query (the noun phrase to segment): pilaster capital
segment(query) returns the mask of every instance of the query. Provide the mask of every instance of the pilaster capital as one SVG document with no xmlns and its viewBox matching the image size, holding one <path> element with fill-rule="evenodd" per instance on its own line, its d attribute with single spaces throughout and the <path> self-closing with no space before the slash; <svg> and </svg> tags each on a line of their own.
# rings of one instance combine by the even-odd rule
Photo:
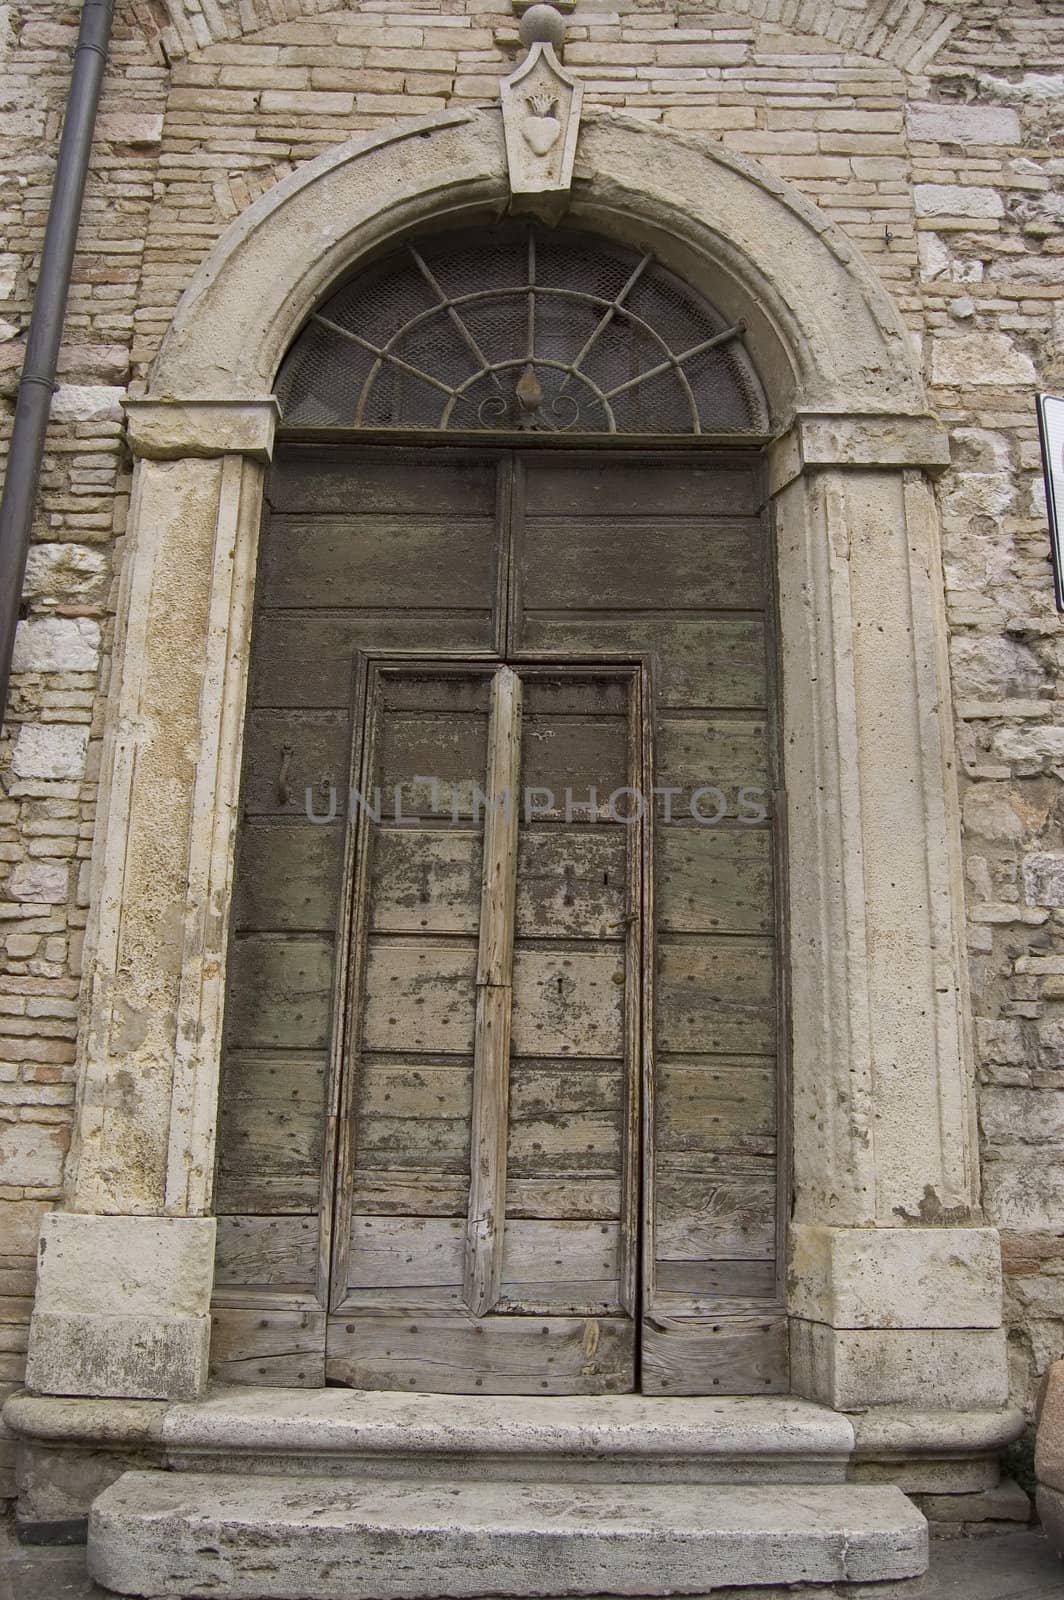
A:
<svg viewBox="0 0 1064 1600">
<path fill-rule="evenodd" d="M 128 443 L 136 458 L 170 460 L 191 457 L 208 458 L 237 453 L 262 462 L 272 459 L 275 431 L 281 408 L 275 396 L 252 400 L 148 398 L 128 400 L 125 404 Z"/>
<path fill-rule="evenodd" d="M 769 450 L 770 493 L 777 493 L 796 477 L 811 469 L 836 468 L 913 468 L 939 472 L 950 465 L 949 434 L 936 417 L 926 414 L 798 413 L 786 433 L 772 443 Z"/>
</svg>

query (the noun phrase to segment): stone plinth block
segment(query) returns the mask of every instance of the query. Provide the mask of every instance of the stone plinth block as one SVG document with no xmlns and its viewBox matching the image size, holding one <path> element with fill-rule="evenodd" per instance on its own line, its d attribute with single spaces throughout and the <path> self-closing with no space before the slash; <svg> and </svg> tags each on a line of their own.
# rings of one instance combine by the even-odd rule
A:
<svg viewBox="0 0 1064 1600">
<path fill-rule="evenodd" d="M 260 1600 L 298 1595 L 312 1600 L 417 1600 L 422 1597 L 705 1594 L 724 1586 L 887 1580 L 920 1575 L 927 1567 L 927 1531 L 924 1519 L 896 1488 L 840 1485 L 694 1487 L 394 1480 L 360 1484 L 318 1478 L 131 1471 L 100 1496 L 90 1514 L 88 1563 L 95 1581 L 120 1592 L 204 1594 Z"/>
<path fill-rule="evenodd" d="M 44 1218 L 38 1253 L 37 1297 L 31 1326 L 26 1378 L 27 1388 L 36 1393 L 149 1398 L 193 1398 L 206 1384 L 215 1228 L 214 1218 L 119 1217 L 57 1213 Z"/>
<path fill-rule="evenodd" d="M 987 1228 L 914 1228 L 848 1229 L 814 1225 L 794 1225 L 790 1237 L 790 1310 L 802 1318 L 842 1329 L 873 1329 L 998 1328 L 1002 1319 L 1002 1280 L 1000 1246 L 996 1230 Z"/>
<path fill-rule="evenodd" d="M 1049 1369 L 1045 1394 L 1038 1426 L 1035 1462 L 1035 1473 L 1040 1484 L 1064 1495 L 1064 1359 L 1055 1362 Z"/>
<path fill-rule="evenodd" d="M 1059 1554 L 1064 1558 L 1064 1492 L 1044 1486 L 1039 1486 L 1036 1493 L 1036 1504 L 1039 1517 L 1049 1541 Z"/>
<path fill-rule="evenodd" d="M 1002 1329 L 847 1330 L 794 1318 L 791 1323 L 791 1363 L 793 1391 L 844 1411 L 884 1405 L 981 1410 L 1004 1407 L 1009 1399 L 1004 1334 Z"/>
</svg>

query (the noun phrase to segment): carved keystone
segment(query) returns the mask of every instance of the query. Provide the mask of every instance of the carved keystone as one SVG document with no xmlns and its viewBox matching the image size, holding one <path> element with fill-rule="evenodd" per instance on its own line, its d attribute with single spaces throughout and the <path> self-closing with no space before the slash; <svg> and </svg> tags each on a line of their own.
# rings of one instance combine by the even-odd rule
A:
<svg viewBox="0 0 1064 1600">
<path fill-rule="evenodd" d="M 584 86 L 565 71 L 557 55 L 564 39 L 565 22 L 554 5 L 533 4 L 523 14 L 518 32 L 529 53 L 516 71 L 501 83 L 501 99 L 513 210 L 527 210 L 551 221 L 566 208 L 571 182 Z"/>
</svg>

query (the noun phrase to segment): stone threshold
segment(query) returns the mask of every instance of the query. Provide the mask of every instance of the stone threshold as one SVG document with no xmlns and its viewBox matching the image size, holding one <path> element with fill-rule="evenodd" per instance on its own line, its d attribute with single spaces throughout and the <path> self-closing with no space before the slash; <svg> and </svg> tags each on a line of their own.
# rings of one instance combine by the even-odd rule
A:
<svg viewBox="0 0 1064 1600">
<path fill-rule="evenodd" d="M 788 1396 L 699 1398 L 468 1396 L 230 1386 L 213 1390 L 196 1403 L 16 1396 L 4 1414 L 13 1431 L 42 1445 L 144 1450 L 174 1470 L 268 1470 L 288 1466 L 301 1471 L 424 1474 L 444 1468 L 471 1477 L 501 1474 L 672 1478 L 676 1481 L 844 1481 L 856 1436 L 850 1419 L 814 1402 Z"/>
<path fill-rule="evenodd" d="M 883 1406 L 848 1414 L 794 1395 L 668 1398 L 633 1395 L 592 1397 L 480 1396 L 233 1385 L 214 1385 L 196 1401 L 162 1401 L 14 1393 L 3 1408 L 3 1421 L 15 1434 L 44 1443 L 89 1445 L 260 1448 L 393 1450 L 553 1454 L 560 1450 L 592 1450 L 597 1454 L 672 1454 L 679 1450 L 719 1456 L 768 1448 L 772 1454 L 872 1455 L 878 1458 L 993 1453 L 1006 1448 L 1022 1431 L 1024 1419 L 1018 1408 L 960 1411 Z"/>
<path fill-rule="evenodd" d="M 704 1595 L 721 1587 L 878 1582 L 916 1577 L 927 1569 L 928 1543 L 926 1521 L 895 1487 L 842 1485 L 749 1487 L 723 1484 L 712 1493 L 680 1485 L 422 1481 L 324 1482 L 319 1478 L 133 1472 L 124 1475 L 95 1501 L 89 1523 L 88 1566 L 97 1583 L 126 1594 L 212 1595 L 225 1600 L 380 1600 L 472 1600 L 477 1597 Z"/>
</svg>

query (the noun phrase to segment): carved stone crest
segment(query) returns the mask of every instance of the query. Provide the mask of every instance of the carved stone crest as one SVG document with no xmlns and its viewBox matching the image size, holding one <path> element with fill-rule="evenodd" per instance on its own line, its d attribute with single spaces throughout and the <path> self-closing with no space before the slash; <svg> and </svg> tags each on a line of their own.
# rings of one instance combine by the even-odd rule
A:
<svg viewBox="0 0 1064 1600">
<path fill-rule="evenodd" d="M 513 209 L 530 211 L 550 220 L 565 209 L 570 191 L 583 90 L 582 84 L 565 71 L 555 51 L 564 34 L 564 21 L 552 7 L 538 4 L 526 12 L 521 23 L 521 37 L 529 46 L 527 56 L 515 72 L 501 83 L 501 98 Z"/>
</svg>

